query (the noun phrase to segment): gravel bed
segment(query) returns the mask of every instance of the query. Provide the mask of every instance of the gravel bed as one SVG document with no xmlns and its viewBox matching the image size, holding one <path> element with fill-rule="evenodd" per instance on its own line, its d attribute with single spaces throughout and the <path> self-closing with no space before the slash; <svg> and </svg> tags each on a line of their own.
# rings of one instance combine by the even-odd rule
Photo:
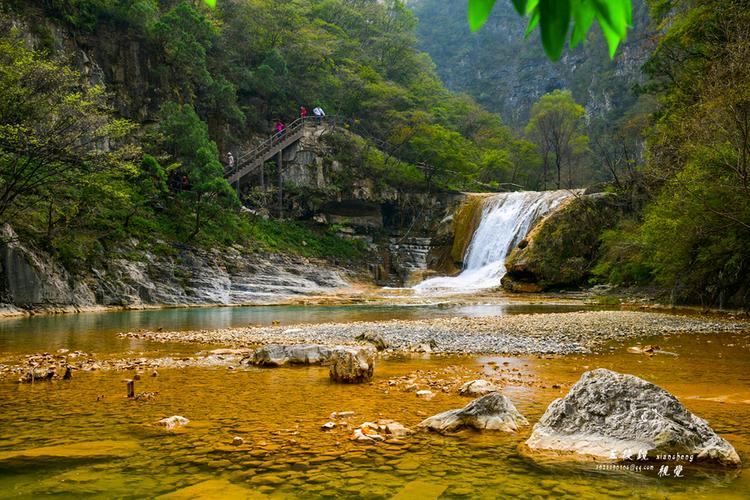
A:
<svg viewBox="0 0 750 500">
<path fill-rule="evenodd" d="M 685 333 L 707 333 L 750 330 L 749 322 L 728 321 L 662 313 L 622 311 L 595 311 L 589 312 L 513 315 L 490 317 L 461 317 L 406 321 L 400 320 L 375 322 L 331 323 L 289 326 L 256 327 L 191 331 L 145 331 L 121 333 L 120 336 L 162 342 L 180 342 L 223 345 L 230 347 L 241 347 L 272 343 L 293 344 L 297 343 L 334 344 L 358 344 L 356 337 L 367 332 L 379 333 L 394 350 L 414 351 L 423 350 L 446 353 L 545 354 L 569 354 L 594 352 L 608 342 L 658 335 Z"/>
</svg>

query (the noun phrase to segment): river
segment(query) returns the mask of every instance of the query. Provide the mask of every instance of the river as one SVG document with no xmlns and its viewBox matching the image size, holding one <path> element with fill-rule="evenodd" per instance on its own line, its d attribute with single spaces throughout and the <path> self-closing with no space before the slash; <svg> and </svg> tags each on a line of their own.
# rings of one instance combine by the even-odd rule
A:
<svg viewBox="0 0 750 500">
<path fill-rule="evenodd" d="M 461 356 L 420 354 L 387 356 L 378 360 L 373 383 L 361 385 L 336 385 L 329 382 L 326 368 L 229 369 L 225 367 L 160 369 L 158 377 L 145 376 L 136 382 L 138 390 L 157 393 L 153 399 L 141 402 L 126 398 L 123 379 L 133 375 L 119 371 L 75 372 L 73 380 L 21 385 L 10 379 L 0 381 L 0 496 L 30 498 L 46 494 L 69 497 L 141 498 L 169 494 L 174 498 L 344 498 L 483 498 L 538 497 L 599 498 L 606 495 L 645 498 L 748 498 L 750 478 L 740 472 L 686 466 L 682 477 L 657 477 L 655 472 L 614 472 L 597 470 L 593 463 L 542 463 L 518 451 L 530 429 L 515 434 L 464 432 L 452 437 L 419 432 L 396 443 L 361 444 L 347 439 L 352 429 L 320 430 L 332 412 L 354 411 L 345 421 L 353 427 L 367 421 L 392 418 L 413 429 L 426 416 L 465 405 L 470 399 L 436 389 L 433 400 L 419 399 L 399 383 L 407 379 L 426 384 L 433 379 L 449 385 L 481 377 L 502 380 L 503 390 L 532 424 L 552 400 L 563 395 L 585 370 L 602 367 L 640 376 L 669 390 L 734 446 L 744 461 L 750 459 L 750 335 L 747 331 L 638 338 L 640 344 L 657 344 L 678 356 L 629 354 L 622 344 L 613 344 L 599 354 L 556 356 Z M 65 348 L 92 351 L 100 355 L 189 355 L 204 346 L 174 343 L 158 344 L 117 337 L 116 332 L 144 329 L 211 329 L 237 326 L 418 318 L 426 317 L 561 312 L 591 308 L 584 305 L 505 304 L 419 305 L 403 305 L 172 309 L 35 317 L 0 321 L 0 358 L 9 359 L 21 354 Z M 169 434 L 153 423 L 169 415 L 183 415 L 192 421 L 186 428 Z M 41 448 L 60 445 L 59 451 L 33 453 Z M 245 441 L 241 446 L 230 445 L 235 435 Z M 19 450 L 33 450 L 25 456 L 13 455 Z"/>
</svg>

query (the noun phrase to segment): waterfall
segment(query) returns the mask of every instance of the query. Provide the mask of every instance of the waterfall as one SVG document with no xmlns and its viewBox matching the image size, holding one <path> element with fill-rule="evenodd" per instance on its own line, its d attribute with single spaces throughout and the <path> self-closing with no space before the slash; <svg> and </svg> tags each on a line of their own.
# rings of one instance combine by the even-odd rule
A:
<svg viewBox="0 0 750 500">
<path fill-rule="evenodd" d="M 463 257 L 464 267 L 459 275 L 452 277 L 439 277 L 428 279 L 413 287 L 417 291 L 443 290 L 468 291 L 499 286 L 505 271 L 505 259 L 510 250 L 516 246 L 528 233 L 542 216 L 559 206 L 564 200 L 573 194 L 571 191 L 560 190 L 538 192 L 528 191 L 496 194 L 484 200 L 480 222 Z"/>
</svg>

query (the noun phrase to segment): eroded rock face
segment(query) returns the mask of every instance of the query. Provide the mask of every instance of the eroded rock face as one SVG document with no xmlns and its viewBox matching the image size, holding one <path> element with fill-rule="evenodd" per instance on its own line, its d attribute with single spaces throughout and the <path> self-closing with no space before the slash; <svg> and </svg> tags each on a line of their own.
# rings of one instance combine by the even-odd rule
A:
<svg viewBox="0 0 750 500">
<path fill-rule="evenodd" d="M 338 347 L 331 353 L 329 373 L 332 381 L 343 383 L 360 383 L 368 381 L 372 378 L 374 367 L 374 355 L 373 350 L 365 348 L 347 347 Z"/>
<path fill-rule="evenodd" d="M 312 344 L 290 345 L 269 344 L 258 349 L 248 358 L 243 359 L 243 364 L 252 364 L 260 366 L 277 367 L 286 365 L 301 364 L 305 365 L 314 364 L 321 364 L 327 362 L 331 355 L 332 349 L 326 346 Z"/>
<path fill-rule="evenodd" d="M 734 448 L 711 429 L 707 422 L 691 413 L 670 393 L 655 385 L 632 375 L 622 374 L 605 369 L 598 369 L 584 373 L 564 398 L 553 400 L 525 444 L 532 450 L 608 458 L 615 456 L 619 458 L 645 450 L 650 458 L 660 454 L 672 454 L 695 455 L 698 460 L 711 461 L 732 465 L 740 465 L 740 459 Z"/>
<path fill-rule="evenodd" d="M 520 426 L 528 425 L 528 421 L 518 411 L 510 400 L 505 396 L 497 392 L 493 392 L 477 399 L 460 409 L 451 410 L 432 416 L 421 422 L 418 426 L 434 431 L 443 433 L 456 431 L 466 428 L 473 428 L 479 430 L 496 430 L 508 432 L 516 432 Z"/>
<path fill-rule="evenodd" d="M 498 392 L 499 390 L 496 386 L 485 380 L 480 379 L 476 380 L 470 381 L 462 385 L 459 391 L 459 395 L 472 396 L 480 396 L 494 392 Z"/>
</svg>

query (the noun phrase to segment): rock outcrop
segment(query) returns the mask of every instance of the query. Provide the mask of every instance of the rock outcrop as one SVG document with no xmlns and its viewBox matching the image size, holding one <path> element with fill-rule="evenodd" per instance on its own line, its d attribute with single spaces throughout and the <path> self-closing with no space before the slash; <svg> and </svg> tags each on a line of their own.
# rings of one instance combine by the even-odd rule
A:
<svg viewBox="0 0 750 500">
<path fill-rule="evenodd" d="M 537 224 L 527 236 L 509 253 L 505 263 L 507 271 L 502 280 L 502 285 L 506 290 L 516 292 L 538 292 L 548 289 L 584 284 L 598 255 L 602 231 L 614 225 L 619 218 L 620 208 L 620 201 L 616 195 L 600 193 L 573 197 Z"/>
<path fill-rule="evenodd" d="M 645 453 L 652 459 L 658 455 L 694 455 L 697 460 L 710 461 L 731 465 L 740 465 L 740 458 L 732 445 L 716 434 L 706 421 L 689 412 L 672 394 L 653 384 L 632 375 L 622 374 L 605 369 L 586 371 L 564 398 L 554 400 L 534 428 L 525 445 L 531 450 L 592 457 L 626 459 L 630 455 Z"/>
<path fill-rule="evenodd" d="M 139 248 L 135 240 L 119 251 L 139 257 L 135 260 L 114 257 L 83 273 L 71 274 L 50 255 L 22 242 L 8 224 L 0 227 L 0 314 L 17 314 L 26 311 L 77 311 L 108 307 L 136 308 L 153 305 L 215 305 L 276 303 L 309 294 L 324 294 L 349 285 L 350 272 L 313 259 L 283 254 L 269 254 L 251 253 L 238 245 L 219 249 L 203 249 L 180 246 L 158 254 Z"/>
<path fill-rule="evenodd" d="M 429 417 L 418 425 L 423 428 L 442 433 L 454 432 L 466 428 L 471 428 L 479 430 L 496 430 L 508 432 L 516 432 L 519 427 L 528 425 L 528 422 L 507 397 L 499 393 L 494 392 L 474 400 L 463 408 L 451 410 Z"/>
<path fill-rule="evenodd" d="M 95 299 L 94 294 L 84 283 L 73 279 L 66 270 L 42 252 L 22 243 L 9 224 L 5 224 L 0 229 L 0 303 L 5 303 L 24 308 L 32 308 L 37 305 L 43 304 L 51 306 L 78 307 L 93 304 Z"/>
<path fill-rule="evenodd" d="M 368 381 L 372 378 L 374 370 L 374 355 L 373 350 L 365 348 L 347 347 L 338 347 L 331 352 L 329 373 L 331 381 L 345 383 L 360 383 Z"/>
<path fill-rule="evenodd" d="M 240 362 L 245 365 L 250 364 L 259 366 L 274 367 L 289 365 L 310 365 L 327 363 L 333 351 L 330 347 L 312 344 L 290 345 L 269 344 L 258 349 L 250 356 Z"/>
</svg>

